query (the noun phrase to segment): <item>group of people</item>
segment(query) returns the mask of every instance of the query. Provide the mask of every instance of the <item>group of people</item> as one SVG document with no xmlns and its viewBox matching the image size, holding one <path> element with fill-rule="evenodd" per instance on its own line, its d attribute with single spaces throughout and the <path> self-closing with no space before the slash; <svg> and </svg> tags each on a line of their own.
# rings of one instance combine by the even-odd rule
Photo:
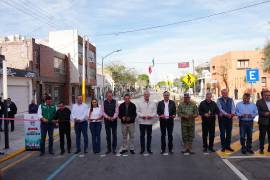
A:
<svg viewBox="0 0 270 180">
<path fill-rule="evenodd" d="M 60 101 L 58 110 L 52 101 L 51 97 L 47 96 L 44 103 L 38 107 L 38 113 L 41 123 L 41 157 L 45 152 L 45 141 L 47 133 L 49 137 L 49 153 L 54 155 L 53 148 L 53 132 L 56 125 L 59 125 L 61 155 L 65 153 L 65 136 L 67 140 L 67 152 L 71 152 L 71 122 L 73 120 L 76 137 L 76 150 L 75 154 L 81 153 L 81 134 L 84 140 L 83 152 L 88 154 L 88 125 L 92 136 L 92 145 L 93 153 L 98 154 L 101 150 L 101 132 L 103 119 L 105 127 L 107 144 L 107 149 L 106 154 L 116 154 L 117 148 L 117 131 L 118 119 L 121 119 L 121 126 L 123 141 L 119 154 L 124 154 L 128 153 L 135 154 L 134 140 L 135 128 L 135 122 L 138 118 L 140 133 L 140 154 L 144 154 L 146 150 L 148 154 L 152 154 L 151 146 L 152 136 L 152 125 L 159 119 L 161 135 L 161 154 L 165 154 L 167 148 L 169 154 L 173 154 L 173 137 L 174 121 L 177 114 L 181 121 L 181 126 L 182 140 L 184 147 L 181 153 L 188 154 L 195 154 L 192 150 L 192 146 L 195 135 L 195 119 L 200 116 L 202 120 L 202 128 L 203 152 L 215 152 L 214 146 L 216 119 L 218 119 L 220 134 L 222 152 L 229 151 L 234 151 L 231 147 L 231 137 L 234 116 L 239 118 L 240 139 L 243 154 L 249 153 L 253 154 L 252 145 L 252 140 L 253 124 L 255 116 L 259 113 L 260 147 L 260 153 L 264 154 L 264 142 L 266 133 L 270 136 L 270 91 L 262 91 L 262 99 L 258 101 L 256 105 L 250 101 L 250 94 L 246 93 L 243 96 L 243 100 L 235 105 L 233 99 L 229 97 L 226 88 L 221 91 L 222 96 L 216 102 L 212 100 L 212 94 L 208 92 L 205 99 L 197 107 L 196 103 L 192 102 L 189 94 L 185 92 L 183 100 L 177 107 L 176 103 L 170 99 L 170 94 L 167 90 L 163 94 L 164 99 L 157 104 L 150 99 L 150 92 L 145 90 L 143 100 L 136 105 L 132 102 L 129 94 L 124 95 L 124 102 L 119 105 L 113 97 L 112 91 L 106 92 L 106 99 L 101 107 L 96 99 L 92 99 L 90 107 L 82 101 L 82 96 L 77 96 L 77 101 L 72 107 L 71 111 Z M 270 145 L 267 150 L 270 152 Z M 168 138 L 168 143 L 165 142 Z M 270 144 L 270 137 L 268 139 Z"/>
</svg>

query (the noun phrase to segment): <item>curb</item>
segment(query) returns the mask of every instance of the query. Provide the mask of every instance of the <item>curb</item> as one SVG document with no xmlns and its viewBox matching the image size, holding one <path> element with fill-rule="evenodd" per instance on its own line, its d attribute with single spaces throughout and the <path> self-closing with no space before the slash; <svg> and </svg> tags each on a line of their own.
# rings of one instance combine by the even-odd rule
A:
<svg viewBox="0 0 270 180">
<path fill-rule="evenodd" d="M 0 164 L 17 156 L 27 151 L 26 150 L 23 146 L 23 148 L 13 151 L 9 154 L 3 156 L 5 157 L 1 158 L 0 159 Z M 55 133 L 53 137 L 55 137 L 59 136 L 59 131 L 56 133 Z M 74 125 L 71 125 L 71 128 L 74 128 Z M 47 142 L 48 138 L 48 136 L 46 139 Z M 0 180 L 1 180 L 1 176 L 0 175 Z"/>
</svg>

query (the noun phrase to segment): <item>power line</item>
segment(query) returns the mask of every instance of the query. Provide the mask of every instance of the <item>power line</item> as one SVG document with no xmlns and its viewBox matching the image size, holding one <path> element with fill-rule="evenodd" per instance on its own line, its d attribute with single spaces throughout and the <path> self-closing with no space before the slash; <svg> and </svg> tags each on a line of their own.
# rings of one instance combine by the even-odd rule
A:
<svg viewBox="0 0 270 180">
<path fill-rule="evenodd" d="M 30 12 L 27 11 L 19 6 L 17 6 L 13 4 L 8 1 L 3 0 L 1 1 L 0 2 L 1 2 L 6 5 L 10 7 L 14 8 L 19 11 L 22 12 L 22 13 L 32 17 L 33 18 L 39 20 L 41 22 L 45 23 L 49 26 L 51 27 L 55 27 L 55 26 L 51 24 L 46 21 L 44 21 L 41 17 L 41 19 Z"/>
<path fill-rule="evenodd" d="M 187 23 L 195 21 L 197 21 L 209 18 L 216 16 L 224 15 L 227 14 L 238 11 L 261 5 L 265 4 L 270 3 L 270 0 L 266 0 L 268 1 L 257 2 L 259 3 L 253 3 L 248 5 L 233 9 L 228 10 L 215 13 L 204 16 L 200 16 L 198 17 L 185 20 L 182 20 L 166 24 L 159 25 L 146 27 L 134 29 L 123 31 L 108 33 L 97 35 L 98 36 L 108 36 L 125 34 L 129 33 L 145 31 L 162 28 L 175 25 Z"/>
</svg>

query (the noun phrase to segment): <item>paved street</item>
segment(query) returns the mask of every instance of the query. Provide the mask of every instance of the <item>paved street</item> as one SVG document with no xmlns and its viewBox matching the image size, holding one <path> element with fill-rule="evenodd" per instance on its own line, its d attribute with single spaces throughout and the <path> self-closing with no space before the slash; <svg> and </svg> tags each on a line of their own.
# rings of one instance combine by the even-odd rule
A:
<svg viewBox="0 0 270 180">
<path fill-rule="evenodd" d="M 38 152 L 26 152 L 0 165 L 2 172 L 3 179 L 86 179 L 96 179 L 100 180 L 107 179 L 128 179 L 132 180 L 139 179 L 155 180 L 172 179 L 201 179 L 214 180 L 219 179 L 230 180 L 243 178 L 252 179 L 269 179 L 270 175 L 268 170 L 270 166 L 270 161 L 268 158 L 268 154 L 264 157 L 257 154 L 253 156 L 243 156 L 239 154 L 240 147 L 238 139 L 238 128 L 236 124 L 233 130 L 233 142 L 232 147 L 239 151 L 232 154 L 219 152 L 210 154 L 203 154 L 201 144 L 201 131 L 200 120 L 196 124 L 196 136 L 194 146 L 195 155 L 185 156 L 181 154 L 180 123 L 178 119 L 175 123 L 174 134 L 174 154 L 165 156 L 160 154 L 160 132 L 158 123 L 154 124 L 153 135 L 152 149 L 155 154 L 148 156 L 139 155 L 139 129 L 137 124 L 136 128 L 135 143 L 136 151 L 136 155 L 121 156 L 109 155 L 105 156 L 106 146 L 104 125 L 102 131 L 102 153 L 98 155 L 93 155 L 91 151 L 87 154 L 76 155 L 70 154 L 60 155 L 59 140 L 57 137 L 54 147 L 56 155 L 52 156 L 47 154 L 43 157 L 40 157 Z M 122 136 L 120 129 L 118 125 L 118 146 L 120 149 Z M 255 145 L 254 149 L 258 150 L 257 133 L 257 129 L 254 133 Z M 161 96 L 153 93 L 152 97 L 155 101 L 159 100 Z M 217 136 L 215 148 L 220 149 L 219 140 Z M 73 145 L 75 144 L 75 137 L 73 132 Z M 133 100 L 136 103 L 143 98 Z M 218 129 L 216 129 L 216 135 L 218 136 Z M 74 145 L 73 152 L 75 151 Z"/>
</svg>

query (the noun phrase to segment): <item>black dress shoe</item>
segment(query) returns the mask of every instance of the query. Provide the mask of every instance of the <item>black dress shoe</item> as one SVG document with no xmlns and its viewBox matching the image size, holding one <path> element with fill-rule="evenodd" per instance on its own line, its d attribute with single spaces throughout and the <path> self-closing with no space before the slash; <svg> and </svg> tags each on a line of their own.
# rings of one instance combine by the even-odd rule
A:
<svg viewBox="0 0 270 180">
<path fill-rule="evenodd" d="M 130 153 L 134 155 L 135 153 L 135 151 L 134 150 L 130 150 Z"/>
<path fill-rule="evenodd" d="M 250 149 L 251 150 L 247 150 L 248 153 L 253 154 L 254 154 L 254 151 Z"/>
<path fill-rule="evenodd" d="M 110 154 L 112 152 L 108 150 L 105 154 Z"/>
<path fill-rule="evenodd" d="M 61 151 L 60 155 L 61 155 L 65 154 L 65 151 Z"/>
<path fill-rule="evenodd" d="M 84 154 L 87 154 L 89 152 L 86 150 L 85 149 Z"/>
<path fill-rule="evenodd" d="M 113 153 L 114 155 L 117 154 L 116 150 L 113 150 Z"/>
<path fill-rule="evenodd" d="M 228 150 L 231 152 L 235 152 L 233 151 L 235 150 L 230 147 L 226 148 Z"/>
<path fill-rule="evenodd" d="M 150 150 L 146 151 L 149 153 L 147 154 L 152 154 L 154 153 Z"/>
<path fill-rule="evenodd" d="M 50 151 L 52 152 L 49 152 L 50 155 L 54 155 L 54 152 Z"/>
<path fill-rule="evenodd" d="M 171 154 L 173 154 L 175 153 L 171 150 L 170 149 L 169 154 L 173 155 Z"/>
<path fill-rule="evenodd" d="M 262 148 L 259 152 L 260 154 L 264 154 L 264 150 Z"/>
<path fill-rule="evenodd" d="M 242 154 L 246 154 L 247 151 L 244 149 L 241 150 Z"/>
<path fill-rule="evenodd" d="M 73 154 L 78 154 L 82 151 L 78 150 Z"/>
<path fill-rule="evenodd" d="M 270 152 L 270 146 L 268 146 L 268 150 L 266 151 Z"/>
<path fill-rule="evenodd" d="M 139 154 L 144 154 L 145 151 L 143 150 L 139 152 L 141 153 Z"/>
<path fill-rule="evenodd" d="M 161 155 L 165 154 L 165 151 L 161 151 L 160 153 Z"/>
<path fill-rule="evenodd" d="M 123 150 L 119 153 L 122 155 L 128 152 L 127 150 Z"/>
<path fill-rule="evenodd" d="M 216 150 L 212 148 L 207 149 L 211 152 L 214 152 L 212 153 L 216 152 Z"/>
<path fill-rule="evenodd" d="M 203 151 L 205 153 L 207 153 L 207 148 L 204 148 Z"/>
</svg>

